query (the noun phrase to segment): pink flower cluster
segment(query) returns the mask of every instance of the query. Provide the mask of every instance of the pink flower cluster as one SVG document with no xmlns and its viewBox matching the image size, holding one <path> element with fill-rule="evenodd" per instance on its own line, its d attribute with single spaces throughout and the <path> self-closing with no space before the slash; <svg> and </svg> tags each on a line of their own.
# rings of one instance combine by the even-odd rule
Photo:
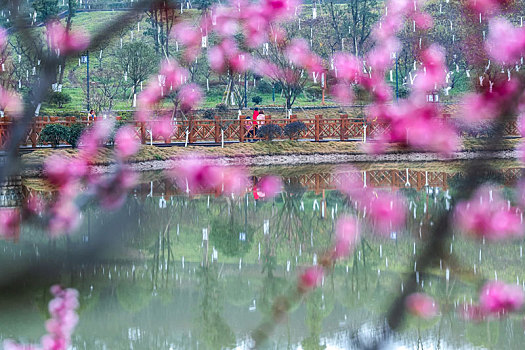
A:
<svg viewBox="0 0 525 350">
<path fill-rule="evenodd" d="M 369 187 L 365 187 L 362 180 L 357 180 L 351 175 L 359 172 L 351 168 L 344 168 L 340 170 L 343 173 L 342 180 L 338 185 L 337 189 L 344 194 L 348 195 L 351 200 L 355 201 L 358 209 L 364 212 L 369 221 L 373 223 L 378 232 L 382 234 L 386 234 L 393 230 L 399 229 L 405 224 L 406 214 L 406 208 L 405 201 L 398 195 L 376 189 Z"/>
<path fill-rule="evenodd" d="M 523 306 L 525 298 L 524 292 L 520 286 L 512 285 L 497 281 L 488 281 L 482 288 L 479 295 L 479 304 L 474 304 L 470 305 L 466 304 L 459 306 L 458 311 L 460 316 L 467 320 L 474 321 L 480 321 L 485 319 L 490 316 L 495 317 L 499 317 L 506 314 L 519 311 Z"/>
<path fill-rule="evenodd" d="M 58 194 L 49 209 L 49 236 L 54 237 L 73 232 L 80 225 L 80 211 L 76 203 L 76 199 L 79 193 L 90 195 L 97 195 L 101 205 L 108 209 L 116 209 L 124 203 L 128 191 L 136 185 L 136 174 L 126 167 L 122 163 L 139 150 L 140 144 L 133 128 L 125 125 L 116 132 L 115 141 L 115 153 L 119 166 L 114 174 L 107 176 L 101 176 L 92 172 L 91 165 L 98 153 L 99 148 L 107 142 L 114 124 L 108 120 L 102 120 L 95 123 L 93 127 L 84 132 L 80 138 L 78 158 L 71 158 L 61 155 L 54 155 L 46 159 L 44 166 L 44 173 L 48 181 L 57 188 Z M 30 214 L 38 214 L 30 210 Z"/>
<path fill-rule="evenodd" d="M 459 229 L 467 234 L 477 238 L 485 238 L 493 241 L 498 240 L 514 238 L 523 236 L 524 228 L 517 208 L 509 205 L 503 198 L 499 190 L 490 187 L 482 187 L 476 191 L 470 200 L 464 201 L 457 204 L 455 211 L 455 221 Z"/>
<path fill-rule="evenodd" d="M 195 195 L 206 192 L 210 192 L 238 195 L 244 194 L 250 186 L 250 182 L 248 173 L 243 167 L 232 167 L 218 166 L 213 164 L 201 156 L 197 155 L 181 159 L 175 167 L 167 171 L 167 176 L 174 180 L 177 185 L 181 190 L 186 191 L 191 195 Z"/>
<path fill-rule="evenodd" d="M 285 50 L 285 55 L 295 66 L 301 67 L 305 69 L 311 73 L 321 73 L 324 69 L 320 57 L 313 53 L 310 49 L 309 45 L 306 40 L 294 38 L 290 43 Z"/>
<path fill-rule="evenodd" d="M 435 317 L 439 310 L 438 306 L 433 298 L 423 293 L 413 293 L 407 297 L 405 303 L 407 311 L 415 316 L 425 319 L 429 319 Z"/>
<path fill-rule="evenodd" d="M 50 302 L 48 309 L 51 317 L 46 323 L 47 334 L 42 337 L 39 345 L 28 345 L 18 344 L 10 340 L 3 341 L 4 350 L 67 350 L 71 344 L 71 336 L 78 322 L 78 317 L 76 310 L 79 306 L 77 289 L 62 289 L 60 286 L 56 285 L 50 289 L 54 297 Z"/>
<path fill-rule="evenodd" d="M 385 148 L 387 143 L 397 143 L 404 146 L 419 150 L 436 152 L 445 155 L 449 155 L 458 149 L 459 143 L 459 137 L 454 127 L 443 118 L 441 110 L 437 104 L 433 104 L 427 103 L 422 100 L 418 101 L 414 100 L 404 100 L 395 105 L 379 104 L 372 105 L 368 110 L 368 114 L 390 128 L 376 139 L 378 145 L 373 145 L 380 149 Z"/>
<path fill-rule="evenodd" d="M 51 49 L 57 50 L 59 54 L 67 55 L 76 52 L 83 51 L 89 46 L 90 40 L 88 34 L 80 30 L 69 30 L 56 20 L 46 25 L 46 31 L 48 44 Z"/>
<path fill-rule="evenodd" d="M 208 58 L 211 69 L 218 73 L 224 73 L 228 71 L 239 73 L 243 73 L 252 67 L 252 57 L 249 53 L 240 51 L 233 39 L 228 38 L 223 40 L 217 45 L 213 46 L 208 53 Z"/>
</svg>

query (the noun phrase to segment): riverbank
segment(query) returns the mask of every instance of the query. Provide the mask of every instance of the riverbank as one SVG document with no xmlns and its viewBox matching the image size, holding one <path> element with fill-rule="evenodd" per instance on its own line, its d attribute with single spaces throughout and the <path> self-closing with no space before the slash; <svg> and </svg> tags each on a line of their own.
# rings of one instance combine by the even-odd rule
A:
<svg viewBox="0 0 525 350">
<path fill-rule="evenodd" d="M 461 151 L 455 153 L 448 158 L 434 153 L 418 152 L 409 152 L 405 150 L 396 150 L 380 155 L 368 154 L 362 150 L 363 143 L 357 142 L 299 142 L 295 141 L 242 143 L 229 144 L 222 148 L 218 146 L 211 147 L 197 146 L 180 147 L 176 146 L 169 147 L 143 146 L 138 154 L 130 159 L 131 168 L 138 171 L 163 170 L 174 166 L 178 161 L 182 157 L 197 153 L 219 164 L 228 165 L 263 166 L 322 164 L 331 164 L 361 162 L 379 163 L 384 162 L 418 162 L 468 160 L 479 158 L 490 159 L 516 159 L 521 154 L 514 149 L 521 139 L 509 139 L 504 141 L 500 148 L 487 151 L 482 151 L 478 140 L 466 140 Z M 54 154 L 60 154 L 67 157 L 74 157 L 78 156 L 78 151 L 73 149 L 40 149 L 22 156 L 22 161 L 25 166 L 24 176 L 40 176 L 45 159 Z M 111 148 L 103 148 L 95 159 L 95 172 L 110 172 L 114 167 Z"/>
</svg>

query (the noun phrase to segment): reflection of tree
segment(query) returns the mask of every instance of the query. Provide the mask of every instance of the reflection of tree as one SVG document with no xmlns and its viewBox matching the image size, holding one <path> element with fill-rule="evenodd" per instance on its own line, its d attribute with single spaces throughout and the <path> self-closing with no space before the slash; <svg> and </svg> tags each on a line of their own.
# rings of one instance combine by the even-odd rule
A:
<svg viewBox="0 0 525 350">
<path fill-rule="evenodd" d="M 211 223 L 210 242 L 216 247 L 218 251 L 227 256 L 234 257 L 242 257 L 250 250 L 254 231 L 253 227 L 248 224 L 247 213 L 247 207 L 245 203 L 244 208 L 244 222 L 240 222 L 242 214 L 236 216 L 236 206 L 231 204 L 230 200 L 228 198 L 228 207 L 229 215 L 226 221 L 222 215 L 214 218 Z M 245 240 L 241 240 L 240 237 L 243 232 L 245 235 Z"/>
<path fill-rule="evenodd" d="M 222 317 L 221 315 L 222 309 L 221 295 L 219 287 L 217 266 L 213 264 L 209 267 L 204 266 L 200 268 L 198 273 L 199 281 L 199 289 L 201 292 L 201 297 L 200 310 L 196 324 L 198 325 L 197 333 L 198 337 L 202 342 L 206 349 L 218 349 L 230 347 L 235 343 L 235 335 Z"/>
<path fill-rule="evenodd" d="M 152 298 L 152 292 L 148 285 L 148 281 L 146 280 L 141 284 L 142 281 L 136 281 L 131 282 L 125 281 L 120 281 L 116 289 L 116 293 L 119 303 L 123 309 L 130 312 L 135 313 L 143 309 L 148 306 Z"/>
<path fill-rule="evenodd" d="M 306 300 L 307 315 L 305 321 L 310 333 L 310 335 L 302 341 L 301 345 L 306 350 L 319 350 L 324 349 L 327 347 L 320 344 L 320 335 L 322 331 L 322 321 L 330 314 L 333 309 L 334 305 L 332 298 L 325 299 L 322 289 L 318 289 L 309 295 Z"/>
</svg>

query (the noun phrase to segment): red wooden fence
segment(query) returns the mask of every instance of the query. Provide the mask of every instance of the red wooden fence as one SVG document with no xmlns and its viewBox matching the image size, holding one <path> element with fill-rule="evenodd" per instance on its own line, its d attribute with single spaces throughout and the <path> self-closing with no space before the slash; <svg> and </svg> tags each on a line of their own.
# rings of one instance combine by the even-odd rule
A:
<svg viewBox="0 0 525 350">
<path fill-rule="evenodd" d="M 252 119 L 247 121 L 245 116 L 240 116 L 238 120 L 215 118 L 215 120 L 190 118 L 186 120 L 172 121 L 173 133 L 170 138 L 152 137 L 148 123 L 129 121 L 125 121 L 136 128 L 137 136 L 143 144 L 150 143 L 156 144 L 161 143 L 188 142 L 188 144 L 199 143 L 215 143 L 236 141 L 243 142 L 259 139 L 258 135 L 254 135 L 245 125 L 253 123 Z M 388 125 L 380 122 L 370 121 L 360 118 L 350 118 L 346 115 L 327 118 L 316 114 L 315 118 L 299 119 L 306 125 L 306 130 L 300 133 L 299 138 L 315 141 L 328 140 L 362 140 L 366 132 L 366 138 L 373 138 L 387 131 Z M 86 116 L 81 118 L 71 117 L 60 118 L 56 117 L 35 117 L 29 127 L 27 136 L 22 146 L 29 146 L 34 148 L 41 144 L 40 139 L 40 133 L 47 124 L 60 124 L 69 126 L 75 123 L 79 123 L 90 126 L 98 120 L 88 120 Z M 8 117 L 0 118 L 0 147 L 4 146 L 9 136 L 9 130 L 12 122 Z M 298 120 L 295 115 L 288 119 L 274 119 L 267 114 L 265 123 L 273 123 L 283 128 L 291 122 Z M 506 125 L 506 136 L 521 136 L 515 122 Z M 284 134 L 276 139 L 287 139 Z M 115 118 L 120 121 L 120 116 Z"/>
</svg>

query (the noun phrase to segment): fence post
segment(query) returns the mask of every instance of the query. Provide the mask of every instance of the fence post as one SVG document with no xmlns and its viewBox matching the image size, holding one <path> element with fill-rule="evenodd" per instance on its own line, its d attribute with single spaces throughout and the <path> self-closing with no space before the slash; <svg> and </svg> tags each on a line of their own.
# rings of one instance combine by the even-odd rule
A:
<svg viewBox="0 0 525 350">
<path fill-rule="evenodd" d="M 317 143 L 320 139 L 320 125 L 322 116 L 320 115 L 315 115 L 315 131 L 314 138 Z"/>
<path fill-rule="evenodd" d="M 240 117 L 239 115 L 239 142 L 241 142 L 241 143 L 245 141 L 245 124 L 246 116 L 241 115 Z"/>
<path fill-rule="evenodd" d="M 215 143 L 217 143 L 221 142 L 221 132 L 220 121 L 218 116 L 216 116 L 214 117 L 215 123 L 214 135 Z"/>
<path fill-rule="evenodd" d="M 194 123 L 194 116 L 192 116 L 188 119 L 188 123 L 189 137 L 188 139 L 190 144 L 194 143 L 196 140 L 195 141 Z"/>
<path fill-rule="evenodd" d="M 141 121 L 140 126 L 141 144 L 146 144 L 146 132 L 145 123 Z"/>
<path fill-rule="evenodd" d="M 348 119 L 348 115 L 344 114 L 346 115 L 341 115 L 340 124 L 340 140 L 342 141 L 346 139 Z"/>
</svg>

